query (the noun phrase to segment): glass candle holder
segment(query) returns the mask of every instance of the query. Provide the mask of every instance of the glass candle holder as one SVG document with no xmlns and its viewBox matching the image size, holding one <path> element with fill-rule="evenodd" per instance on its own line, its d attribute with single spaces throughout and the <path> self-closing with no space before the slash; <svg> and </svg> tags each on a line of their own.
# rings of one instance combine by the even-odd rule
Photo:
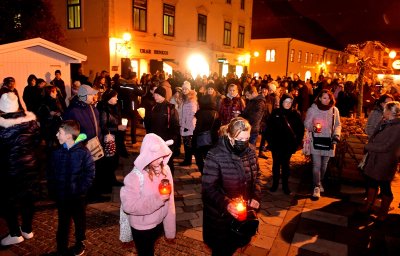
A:
<svg viewBox="0 0 400 256">
<path fill-rule="evenodd" d="M 122 125 L 127 126 L 128 122 L 128 119 L 126 118 L 122 118 L 122 122 L 121 120 L 122 124 Z"/>
<path fill-rule="evenodd" d="M 247 216 L 247 208 L 246 203 L 242 198 L 238 198 L 236 201 L 236 209 L 238 213 L 238 218 L 236 218 L 240 221 L 242 221 L 246 220 Z"/>
<path fill-rule="evenodd" d="M 169 195 L 171 192 L 171 185 L 168 179 L 162 179 L 159 185 L 159 191 L 161 195 Z"/>
<path fill-rule="evenodd" d="M 315 132 L 317 133 L 321 133 L 322 129 L 322 127 L 321 123 L 316 123 L 314 129 L 315 127 Z"/>
</svg>

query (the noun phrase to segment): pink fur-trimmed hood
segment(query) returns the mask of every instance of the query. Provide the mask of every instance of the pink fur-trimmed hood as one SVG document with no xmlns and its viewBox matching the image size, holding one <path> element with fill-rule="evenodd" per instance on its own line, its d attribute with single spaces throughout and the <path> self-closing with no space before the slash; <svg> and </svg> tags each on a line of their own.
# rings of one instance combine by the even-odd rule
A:
<svg viewBox="0 0 400 256">
<path fill-rule="evenodd" d="M 164 141 L 161 137 L 153 133 L 148 133 L 144 138 L 140 149 L 140 153 L 134 162 L 135 167 L 141 171 L 142 170 L 153 161 L 161 157 L 165 157 L 164 158 L 163 162 L 166 166 L 172 154 L 172 152 L 168 146 L 173 144 L 173 140 Z"/>
</svg>

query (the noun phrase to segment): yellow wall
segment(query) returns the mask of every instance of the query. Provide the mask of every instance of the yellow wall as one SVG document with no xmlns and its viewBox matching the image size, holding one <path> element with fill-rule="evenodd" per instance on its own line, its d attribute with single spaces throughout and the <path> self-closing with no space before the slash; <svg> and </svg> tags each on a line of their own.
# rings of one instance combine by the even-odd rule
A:
<svg viewBox="0 0 400 256">
<path fill-rule="evenodd" d="M 110 70 L 111 75 L 116 72 L 111 71 L 112 66 L 118 66 L 118 73 L 121 72 L 120 57 L 127 57 L 120 51 L 116 52 L 116 48 L 124 47 L 122 37 L 125 32 L 131 32 L 132 40 L 128 45 L 130 58 L 146 60 L 155 59 L 172 59 L 179 64 L 179 69 L 185 72 L 185 62 L 191 52 L 201 52 L 208 61 L 212 72 L 218 71 L 217 58 L 225 57 L 232 66 L 238 64 L 238 56 L 249 52 L 250 47 L 251 29 L 252 0 L 245 0 L 245 10 L 240 10 L 240 1 L 232 1 L 232 5 L 226 4 L 226 0 L 148 0 L 147 6 L 147 32 L 133 32 L 132 27 L 132 0 L 82 0 L 82 19 L 83 28 L 76 30 L 66 30 L 66 39 L 65 46 L 82 53 L 88 56 L 88 60 L 84 65 L 84 70 L 87 75 L 90 69 L 94 72 L 98 72 L 104 69 Z M 171 37 L 162 35 L 163 2 L 175 6 L 175 35 Z M 207 42 L 197 42 L 197 17 L 199 13 L 207 16 Z M 55 15 L 63 28 L 67 27 L 66 8 L 66 0 L 59 3 L 54 3 Z M 232 22 L 231 41 L 231 46 L 223 46 L 223 31 L 224 21 Z M 237 48 L 239 25 L 245 26 L 245 46 L 241 49 Z M 140 53 L 140 49 L 150 49 L 152 53 L 148 54 Z M 168 54 L 154 54 L 154 50 L 168 51 Z M 120 42 L 117 47 L 115 45 L 115 41 Z"/>
<path fill-rule="evenodd" d="M 325 47 L 309 43 L 294 39 L 286 38 L 279 38 L 275 39 L 256 39 L 251 41 L 252 54 L 256 51 L 259 52 L 259 57 L 251 57 L 250 73 L 258 73 L 262 76 L 265 74 L 271 74 L 273 78 L 286 75 L 293 76 L 293 74 L 299 74 L 302 80 L 304 79 L 306 71 L 310 71 L 313 79 L 315 80 L 320 73 L 320 63 L 321 56 L 325 56 L 325 62 L 332 56 L 333 62 L 329 65 L 328 65 L 325 71 L 332 73 L 336 71 L 336 57 L 341 52 L 334 50 L 325 48 Z M 266 50 L 275 49 L 276 53 L 275 62 L 265 62 L 266 54 Z M 293 63 L 290 60 L 290 54 L 291 48 L 295 50 L 294 59 Z M 300 64 L 298 61 L 298 54 L 300 49 L 302 52 L 302 56 Z M 309 58 L 308 63 L 305 63 L 305 53 L 309 52 Z M 313 62 L 310 64 L 310 54 L 313 53 Z M 315 60 L 318 53 L 319 60 Z"/>
</svg>

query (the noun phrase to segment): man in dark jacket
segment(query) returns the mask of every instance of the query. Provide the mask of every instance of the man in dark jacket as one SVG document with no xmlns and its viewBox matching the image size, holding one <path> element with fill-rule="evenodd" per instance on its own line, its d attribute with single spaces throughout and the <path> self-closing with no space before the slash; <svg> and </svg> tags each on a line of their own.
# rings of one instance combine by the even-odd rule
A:
<svg viewBox="0 0 400 256">
<path fill-rule="evenodd" d="M 177 112 L 173 104 L 171 104 L 165 99 L 166 95 L 166 91 L 163 86 L 159 86 L 154 92 L 154 98 L 156 103 L 152 110 L 150 115 L 149 130 L 150 133 L 154 133 L 160 136 L 164 141 L 170 140 L 174 140 L 174 145 L 169 146 L 174 153 L 176 143 L 175 143 L 180 135 L 179 117 Z M 174 173 L 174 169 L 173 160 L 174 156 L 172 155 L 168 163 L 172 173 Z"/>
<path fill-rule="evenodd" d="M 266 101 L 264 96 L 257 93 L 256 87 L 252 86 L 248 86 L 244 89 L 245 97 L 249 100 L 241 116 L 248 120 L 251 126 L 251 129 L 249 142 L 255 146 L 258 135 L 260 131 L 260 125 L 265 113 L 266 107 Z"/>
<path fill-rule="evenodd" d="M 36 117 L 32 112 L 19 111 L 18 98 L 14 93 L 10 92 L 1 95 L 0 102 L 0 161 L 1 165 L 0 178 L 0 189 L 1 203 L 7 225 L 9 231 L 9 235 L 1 240 L 1 246 L 16 244 L 33 237 L 32 224 L 34 209 L 32 190 L 34 186 L 35 180 L 38 175 L 36 150 L 40 139 L 40 132 Z M 18 219 L 18 214 L 21 214 L 22 220 L 22 225 L 20 226 Z"/>
<path fill-rule="evenodd" d="M 131 141 L 133 145 L 137 142 L 136 137 L 136 130 L 138 119 L 138 114 L 137 110 L 139 107 L 139 98 L 145 94 L 145 90 L 139 85 L 135 82 L 124 84 L 120 84 L 119 90 L 118 97 L 121 103 L 122 115 L 127 118 L 130 122 L 131 132 Z"/>
</svg>

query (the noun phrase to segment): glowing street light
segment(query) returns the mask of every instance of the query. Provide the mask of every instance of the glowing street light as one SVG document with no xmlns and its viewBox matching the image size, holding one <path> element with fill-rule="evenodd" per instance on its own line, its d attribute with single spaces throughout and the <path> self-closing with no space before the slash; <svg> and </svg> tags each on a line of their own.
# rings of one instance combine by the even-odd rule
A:
<svg viewBox="0 0 400 256">
<path fill-rule="evenodd" d="M 389 57 L 392 59 L 394 59 L 395 58 L 397 54 L 395 50 L 391 50 L 389 53 Z"/>
</svg>

